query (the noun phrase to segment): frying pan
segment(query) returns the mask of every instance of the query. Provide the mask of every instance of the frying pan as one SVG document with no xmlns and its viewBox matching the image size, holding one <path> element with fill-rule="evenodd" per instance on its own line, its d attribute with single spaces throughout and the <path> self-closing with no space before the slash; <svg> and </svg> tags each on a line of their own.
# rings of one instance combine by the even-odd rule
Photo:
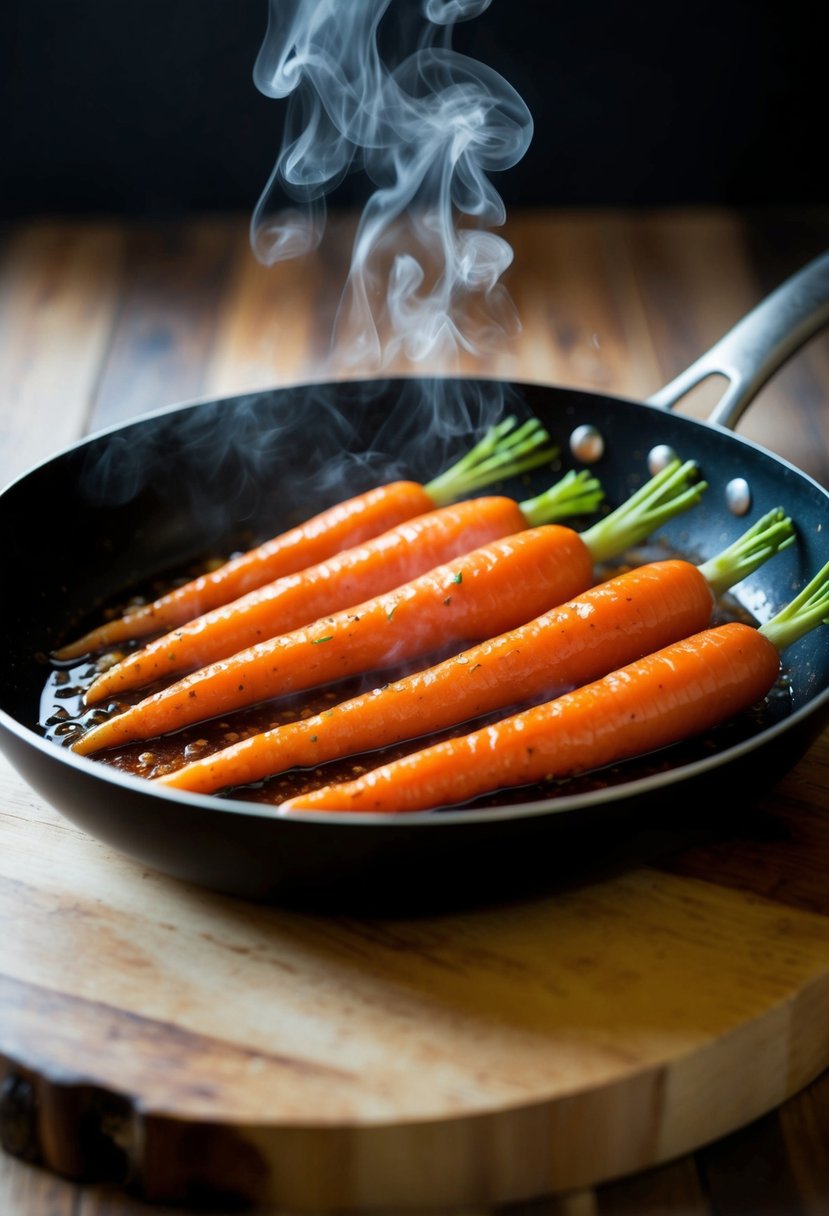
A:
<svg viewBox="0 0 829 1216">
<path fill-rule="evenodd" d="M 280 816 L 266 806 L 231 797 L 200 796 L 165 789 L 54 745 L 37 728 L 45 653 L 96 617 L 104 603 L 161 571 L 182 568 L 209 552 L 227 553 L 281 530 L 338 499 L 399 475 L 426 481 L 504 413 L 536 414 L 562 447 L 561 469 L 593 466 L 614 506 L 649 476 L 649 467 L 664 448 L 698 462 L 709 486 L 701 504 L 659 532 L 656 543 L 701 561 L 719 550 L 765 511 L 782 504 L 798 526 L 798 543 L 737 587 L 738 600 L 760 623 L 780 608 L 829 559 L 829 491 L 790 464 L 733 432 L 737 420 L 769 376 L 829 320 L 829 253 L 790 278 L 681 375 L 646 402 L 532 383 L 442 377 L 317 383 L 176 406 L 90 437 L 26 473 L 0 495 L 7 580 L 0 654 L 0 738 L 12 763 L 35 789 L 78 826 L 151 866 L 185 880 L 245 897 L 315 905 L 401 906 L 525 889 L 581 858 L 653 834 L 693 831 L 735 804 L 744 811 L 800 758 L 829 720 L 829 629 L 816 630 L 784 655 L 792 694 L 754 734 L 716 737 L 705 754 L 674 751 L 652 771 L 625 767 L 606 782 L 521 792 L 482 805 L 396 817 L 313 813 Z M 706 421 L 671 411 L 696 383 L 715 373 L 727 377 L 728 388 Z M 532 484 L 503 488 L 524 497 L 549 483 L 549 469 Z"/>
</svg>

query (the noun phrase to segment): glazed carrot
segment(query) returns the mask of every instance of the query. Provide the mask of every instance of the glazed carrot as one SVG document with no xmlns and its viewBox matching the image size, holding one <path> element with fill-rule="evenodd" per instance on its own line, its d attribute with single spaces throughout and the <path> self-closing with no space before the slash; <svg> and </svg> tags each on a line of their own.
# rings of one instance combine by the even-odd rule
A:
<svg viewBox="0 0 829 1216">
<path fill-rule="evenodd" d="M 734 621 L 700 631 L 545 704 L 504 719 L 492 726 L 428 747 L 372 771 L 357 780 L 328 786 L 283 802 L 281 811 L 344 811 L 368 813 L 402 813 L 456 805 L 497 790 L 571 776 L 645 754 L 702 733 L 751 708 L 770 692 L 780 673 L 780 653 L 817 625 L 829 623 L 829 562 L 801 594 L 762 628 Z"/>
<path fill-rule="evenodd" d="M 595 511 L 602 499 L 600 483 L 586 472 L 571 472 L 542 494 L 520 504 L 501 496 L 471 498 L 419 516 L 310 568 L 275 581 L 195 619 L 153 641 L 104 671 L 87 690 L 86 701 L 88 705 L 227 657 L 254 644 L 390 590 L 443 563 L 499 538 L 529 527 Z"/>
<path fill-rule="evenodd" d="M 581 685 L 647 653 L 700 630 L 709 623 L 716 598 L 794 540 L 792 523 L 779 509 L 768 513 L 721 553 L 699 567 L 681 559 L 648 563 L 614 577 L 515 630 L 509 631 L 424 670 L 336 705 L 322 713 L 254 735 L 156 779 L 160 785 L 203 794 L 259 780 L 292 768 L 307 767 L 433 733 L 508 706 L 545 699 L 561 689 Z"/>
<path fill-rule="evenodd" d="M 706 483 L 692 481 L 698 472 L 693 462 L 674 461 L 612 514 L 581 534 L 556 523 L 525 530 L 495 541 L 366 602 L 258 644 L 189 675 L 92 728 L 71 745 L 81 755 L 137 739 L 148 738 L 267 699 L 323 685 L 503 632 L 592 585 L 594 563 L 623 552 L 665 520 L 699 500 Z"/>
<path fill-rule="evenodd" d="M 54 652 L 60 662 L 170 629 L 284 575 L 294 573 L 383 532 L 401 522 L 461 498 L 507 478 L 550 462 L 558 453 L 538 419 L 530 419 L 520 426 L 512 415 L 490 429 L 463 458 L 425 485 L 410 481 L 393 481 L 341 502 L 189 582 L 154 600 L 101 625 Z"/>
</svg>

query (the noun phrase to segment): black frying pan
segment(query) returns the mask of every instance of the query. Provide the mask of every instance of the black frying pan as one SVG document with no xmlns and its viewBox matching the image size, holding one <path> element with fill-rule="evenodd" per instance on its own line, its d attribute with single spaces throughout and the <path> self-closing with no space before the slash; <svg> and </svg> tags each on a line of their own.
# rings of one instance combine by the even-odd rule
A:
<svg viewBox="0 0 829 1216">
<path fill-rule="evenodd" d="M 738 535 L 750 520 L 781 504 L 797 522 L 799 542 L 738 587 L 740 601 L 762 622 L 786 602 L 829 557 L 829 492 L 792 466 L 730 430 L 768 376 L 829 319 L 829 254 L 788 281 L 679 378 L 646 403 L 539 385 L 462 379 L 386 380 L 309 385 L 171 408 L 87 439 L 29 472 L 0 495 L 6 570 L 0 667 L 0 737 L 8 756 L 34 788 L 80 826 L 153 867 L 213 888 L 248 896 L 319 904 L 413 900 L 419 907 L 450 894 L 463 898 L 520 887 L 625 841 L 711 824 L 711 807 L 746 807 L 796 762 L 829 720 L 829 629 L 817 630 L 786 653 L 792 695 L 757 732 L 734 741 L 726 732 L 707 754 L 674 752 L 656 774 L 631 766 L 595 788 L 564 787 L 555 797 L 514 794 L 492 805 L 396 818 L 320 814 L 277 817 L 269 808 L 239 800 L 163 791 L 91 759 L 80 758 L 42 738 L 36 727 L 45 671 L 41 656 L 94 618 L 105 602 L 164 569 L 180 568 L 207 552 L 227 552 L 282 529 L 339 498 L 402 474 L 426 481 L 490 423 L 507 412 L 536 413 L 562 446 L 562 468 L 592 464 L 614 506 L 647 478 L 653 451 L 663 445 L 699 463 L 710 486 L 701 504 L 659 533 L 659 542 L 702 561 Z M 712 373 L 726 374 L 730 388 L 706 423 L 669 412 L 695 383 Z M 533 487 L 505 486 L 525 498 Z M 535 479 L 538 490 L 549 482 L 549 470 Z"/>
</svg>

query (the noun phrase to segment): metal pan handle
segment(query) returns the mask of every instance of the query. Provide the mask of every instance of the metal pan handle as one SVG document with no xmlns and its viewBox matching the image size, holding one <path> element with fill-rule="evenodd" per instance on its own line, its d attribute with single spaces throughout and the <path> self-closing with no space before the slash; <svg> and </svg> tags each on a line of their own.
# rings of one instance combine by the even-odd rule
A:
<svg viewBox="0 0 829 1216">
<path fill-rule="evenodd" d="M 829 322 L 829 252 L 815 259 L 784 282 L 743 318 L 712 347 L 684 371 L 648 399 L 648 404 L 669 410 L 703 380 L 712 375 L 726 376 L 729 386 L 708 418 L 709 422 L 732 430 L 745 410 L 768 379 L 811 337 Z"/>
</svg>

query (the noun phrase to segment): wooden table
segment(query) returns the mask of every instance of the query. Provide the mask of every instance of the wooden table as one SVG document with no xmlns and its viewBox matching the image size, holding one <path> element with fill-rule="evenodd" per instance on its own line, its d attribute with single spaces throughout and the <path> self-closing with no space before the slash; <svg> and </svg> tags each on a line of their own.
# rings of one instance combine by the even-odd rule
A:
<svg viewBox="0 0 829 1216">
<path fill-rule="evenodd" d="M 0 246 L 0 483 L 87 432 L 176 401 L 312 379 L 339 371 L 326 357 L 330 326 L 347 262 L 351 219 L 335 218 L 319 255 L 266 271 L 249 252 L 246 217 L 210 218 L 152 226 L 104 221 L 27 223 L 5 231 Z M 770 1052 L 781 1071 L 778 1102 L 743 1125 L 738 1117 L 713 1139 L 697 1128 L 695 1149 L 628 1173 L 500 1208 L 512 1216 L 733 1215 L 818 1216 L 829 1211 L 829 1073 L 829 992 L 829 736 L 825 735 L 757 809 L 756 830 L 632 870 L 617 881 L 654 925 L 680 885 L 689 915 L 707 933 L 704 909 L 712 873 L 728 896 L 733 932 L 759 910 L 771 936 L 744 959 L 734 938 L 735 966 L 780 975 L 779 1017 L 767 1018 L 745 1067 L 763 1072 Z M 711 209 L 637 214 L 527 212 L 511 216 L 505 233 L 516 253 L 507 281 L 524 327 L 512 342 L 463 367 L 483 374 L 552 382 L 643 398 L 677 373 L 789 273 L 829 246 L 829 211 L 745 214 Z M 0 764 L 0 888 L 5 920 L 0 948 L 0 1034 L 9 1030 L 9 991 L 50 991 L 60 968 L 53 942 L 96 943 L 102 950 L 63 963 L 82 975 L 85 995 L 108 993 L 114 967 L 140 974 L 134 1009 L 161 979 L 165 959 L 196 945 L 206 967 L 225 967 L 241 937 L 274 931 L 280 915 L 216 897 L 187 898 L 175 881 L 152 874 L 85 836 L 39 798 L 3 760 Z M 739 429 L 829 485 L 829 341 L 821 335 L 765 388 Z M 63 1177 L 5 1154 L 0 1157 L 0 1211 L 31 1216 L 137 1216 L 146 1206 L 116 1186 Z M 777 1055 L 796 1004 L 810 1036 L 811 1055 L 796 1068 L 797 1043 L 788 1042 Z M 186 1036 L 190 1015 L 184 996 L 166 1029 Z M 704 416 L 716 396 L 705 390 L 688 407 Z M 634 956 L 619 963 L 618 984 L 636 977 Z M 417 932 L 399 937 L 399 949 L 416 948 Z M 230 926 L 226 941 L 210 939 L 221 924 Z M 635 1120 L 635 1109 L 622 1109 L 617 1123 Z M 6 1128 L 8 1147 L 27 1153 Z M 493 1209 L 467 1202 L 466 1214 Z M 520 1174 L 522 1145 L 512 1146 Z M 178 1206 L 150 1209 L 171 1216 Z"/>
</svg>

